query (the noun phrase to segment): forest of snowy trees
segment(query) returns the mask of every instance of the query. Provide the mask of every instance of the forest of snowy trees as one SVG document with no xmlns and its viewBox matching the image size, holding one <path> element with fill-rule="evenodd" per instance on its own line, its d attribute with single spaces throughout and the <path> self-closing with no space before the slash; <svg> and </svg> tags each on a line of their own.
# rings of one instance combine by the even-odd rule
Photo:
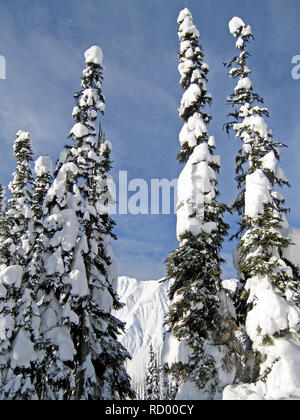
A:
<svg viewBox="0 0 300 420">
<path fill-rule="evenodd" d="M 221 202 L 218 181 L 220 164 L 215 137 L 207 128 L 212 118 L 207 107 L 214 100 L 207 90 L 209 67 L 205 61 L 199 33 L 190 11 L 185 7 L 178 16 L 179 58 L 178 68 L 183 95 L 178 108 L 183 125 L 179 135 L 180 147 L 177 159 L 183 166 L 178 181 L 177 226 L 178 248 L 171 252 L 166 261 L 170 308 L 165 320 L 166 332 L 159 353 L 151 344 L 145 357 L 143 385 L 133 383 L 125 368 L 131 356 L 119 340 L 127 326 L 116 315 L 123 305 L 117 293 L 118 275 L 111 240 L 115 238 L 110 210 L 113 200 L 109 186 L 112 143 L 106 139 L 101 118 L 105 111 L 105 98 L 102 90 L 103 74 L 103 53 L 101 47 L 93 46 L 85 52 L 85 64 L 79 90 L 74 94 L 75 106 L 72 112 L 74 123 L 54 168 L 49 156 L 40 156 L 34 163 L 30 132 L 18 130 L 13 149 L 17 167 L 8 188 L 0 187 L 0 400 L 149 400 L 300 399 L 300 249 L 295 252 L 297 231 L 289 226 L 286 216 L 288 212 L 280 188 L 290 185 L 279 165 L 281 142 L 275 140 L 267 122 L 269 115 L 263 99 L 255 90 L 248 63 L 248 45 L 254 38 L 251 27 L 235 16 L 228 24 L 234 40 L 233 58 L 224 66 L 236 84 L 228 99 L 228 121 L 218 121 L 240 144 L 239 152 L 232 160 L 236 173 L 237 195 L 231 206 Z M 227 212 L 239 215 L 239 228 L 235 235 L 238 245 L 233 255 L 237 276 L 235 288 L 227 290 L 222 279 L 222 248 L 231 227 L 224 220 Z"/>
</svg>

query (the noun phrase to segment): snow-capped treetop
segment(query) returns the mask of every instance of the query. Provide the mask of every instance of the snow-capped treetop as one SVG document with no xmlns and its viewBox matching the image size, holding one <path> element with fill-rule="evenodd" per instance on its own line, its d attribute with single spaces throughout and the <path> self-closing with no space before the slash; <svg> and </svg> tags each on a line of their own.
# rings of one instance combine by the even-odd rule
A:
<svg viewBox="0 0 300 420">
<path fill-rule="evenodd" d="M 178 20 L 177 18 L 177 23 L 180 24 L 186 19 L 184 18 L 191 17 L 191 13 L 189 9 L 187 8 L 182 9 L 179 13 Z"/>
<path fill-rule="evenodd" d="M 237 42 L 236 47 L 239 48 L 239 45 L 243 46 L 243 38 L 252 35 L 252 30 L 250 25 L 246 26 L 246 25 L 242 19 L 238 17 L 233 17 L 229 23 L 229 30 L 231 34 L 235 37 L 239 37 Z"/>
<path fill-rule="evenodd" d="M 200 35 L 200 34 L 196 27 L 193 23 L 193 19 L 190 10 L 186 8 L 180 12 L 178 19 L 178 24 L 180 25 L 178 33 L 179 35 L 179 39 L 182 40 L 186 39 L 189 37 L 191 37 L 198 40 Z"/>
<path fill-rule="evenodd" d="M 5 236 L 8 236 L 11 243 L 9 247 L 7 241 L 2 241 L 2 250 L 6 249 L 6 265 L 18 263 L 23 259 L 28 250 L 28 237 L 27 232 L 29 224 L 31 223 L 32 213 L 31 207 L 32 203 L 32 191 L 33 177 L 31 165 L 32 157 L 31 138 L 30 133 L 20 130 L 17 134 L 14 144 L 14 153 L 17 163 L 16 170 L 13 174 L 13 178 L 9 185 L 11 197 L 8 201 L 8 208 L 2 221 L 3 232 L 6 231 Z"/>
<path fill-rule="evenodd" d="M 184 124 L 179 137 L 181 146 L 181 150 L 178 155 L 179 161 L 187 161 L 195 146 L 203 141 L 208 140 L 206 125 L 212 117 L 202 109 L 211 102 L 211 96 L 207 92 L 206 82 L 207 80 L 206 76 L 209 70 L 208 66 L 203 60 L 203 53 L 199 44 L 199 32 L 193 22 L 191 12 L 187 9 L 183 9 L 180 13 L 178 18 L 179 28 L 178 33 L 180 44 L 179 61 L 178 70 L 181 76 L 180 83 L 185 91 L 182 98 L 179 111 L 179 116 L 183 119 Z"/>
<path fill-rule="evenodd" d="M 233 17 L 230 21 L 229 23 L 229 27 L 230 33 L 236 37 L 241 30 L 245 27 L 245 23 L 244 22 L 241 18 L 237 17 Z"/>
<path fill-rule="evenodd" d="M 17 169 L 14 175 L 13 181 L 10 183 L 9 188 L 12 194 L 16 198 L 29 200 L 31 195 L 30 192 L 30 184 L 32 184 L 33 179 L 30 164 L 32 160 L 32 154 L 31 137 L 30 133 L 22 130 L 18 130 L 14 144 L 14 154 L 17 161 Z"/>
<path fill-rule="evenodd" d="M 98 46 L 92 46 L 85 52 L 84 57 L 85 55 L 85 60 L 87 65 L 92 64 L 94 64 L 102 67 L 103 61 L 103 53 L 102 49 Z"/>
<path fill-rule="evenodd" d="M 103 114 L 105 110 L 105 98 L 102 91 L 102 60 L 103 56 L 101 48 L 97 46 L 92 46 L 85 54 L 86 66 L 84 70 L 81 84 L 81 88 L 74 96 L 76 101 L 76 105 L 73 110 L 72 115 L 75 122 L 68 136 L 73 138 L 74 147 L 68 147 L 61 155 L 54 175 L 58 175 L 61 167 L 66 164 L 71 163 L 76 166 L 76 173 L 72 171 L 75 176 L 86 178 L 87 185 L 91 182 L 91 173 L 96 163 L 100 163 L 101 159 L 97 151 L 96 128 L 94 123 L 97 118 L 99 112 Z M 83 197 L 87 198 L 88 192 L 91 188 L 90 184 L 88 187 L 83 184 L 78 187 L 81 192 Z"/>
<path fill-rule="evenodd" d="M 230 123 L 226 124 L 227 133 L 233 128 L 236 138 L 240 138 L 244 143 L 240 152 L 236 160 L 236 165 L 238 186 L 245 188 L 246 178 L 248 174 L 252 174 L 257 170 L 262 170 L 271 186 L 289 184 L 286 180 L 279 178 L 280 170 L 277 166 L 280 156 L 278 148 L 284 146 L 284 144 L 274 142 L 272 132 L 269 128 L 265 118 L 270 116 L 267 108 L 261 106 L 263 99 L 254 90 L 253 84 L 248 76 L 251 72 L 247 64 L 247 60 L 250 55 L 246 48 L 247 43 L 253 38 L 251 27 L 246 25 L 240 18 L 233 18 L 229 24 L 229 30 L 238 40 L 235 47 L 240 51 L 238 55 L 234 57 L 232 61 L 226 64 L 229 71 L 229 76 L 238 79 L 233 93 L 229 97 L 227 102 L 237 109 L 229 114 L 232 119 Z M 243 196 L 244 198 L 244 192 L 238 196 L 234 206 L 242 215 L 244 207 Z M 270 167 L 270 160 L 271 155 L 276 161 Z"/>
<path fill-rule="evenodd" d="M 16 139 L 14 145 L 14 150 L 18 144 L 18 142 L 23 142 L 30 138 L 31 137 L 30 132 L 29 132 L 23 130 L 19 130 L 16 134 Z"/>
<path fill-rule="evenodd" d="M 53 170 L 52 166 L 52 162 L 49 156 L 41 156 L 35 161 L 35 165 L 34 169 L 37 176 L 41 176 L 47 174 L 52 174 L 52 170 Z"/>
</svg>

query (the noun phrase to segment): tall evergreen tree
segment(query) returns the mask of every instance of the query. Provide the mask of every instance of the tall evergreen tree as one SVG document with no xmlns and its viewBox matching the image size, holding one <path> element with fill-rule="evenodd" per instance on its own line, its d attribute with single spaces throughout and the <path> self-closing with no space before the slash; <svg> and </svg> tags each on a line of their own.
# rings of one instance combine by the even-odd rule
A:
<svg viewBox="0 0 300 420">
<path fill-rule="evenodd" d="M 150 345 L 149 354 L 149 359 L 146 374 L 146 378 L 145 395 L 144 399 L 147 400 L 160 400 L 160 378 L 159 367 L 158 363 L 157 356 L 154 352 L 152 344 Z"/>
<path fill-rule="evenodd" d="M 207 93 L 207 89 L 206 85 L 209 68 L 207 64 L 203 61 L 204 55 L 199 40 L 200 35 L 198 30 L 193 23 L 192 15 L 188 9 L 183 9 L 180 13 L 178 20 L 180 26 L 178 32 L 180 45 L 178 70 L 181 76 L 180 83 L 185 92 L 182 98 L 179 111 L 180 118 L 185 122 L 179 136 L 181 147 L 178 157 L 178 161 L 186 163 L 197 145 L 209 140 L 206 126 L 211 120 L 211 116 L 205 111 L 205 107 L 212 102 L 211 95 Z M 214 147 L 213 141 L 211 145 L 211 151 Z"/>
<path fill-rule="evenodd" d="M 48 302 L 44 310 L 44 319 L 47 320 L 49 312 L 55 312 L 54 325 L 48 325 L 48 331 L 45 336 L 50 344 L 49 352 L 51 356 L 51 346 L 59 349 L 57 353 L 49 358 L 56 398 L 91 399 L 121 399 L 134 396 L 124 364 L 129 355 L 117 340 L 117 335 L 124 329 L 124 325 L 111 314 L 112 308 L 117 309 L 121 307 L 116 294 L 117 276 L 116 267 L 110 241 L 114 224 L 109 215 L 110 197 L 107 172 L 110 168 L 110 142 L 104 140 L 104 136 L 100 135 L 98 140 L 94 124 L 99 112 L 104 113 L 105 101 L 102 91 L 102 50 L 96 45 L 85 52 L 86 65 L 82 79 L 81 90 L 74 95 L 76 103 L 73 113 L 75 124 L 70 133 L 73 143 L 62 152 L 56 168 L 54 181 L 46 196 L 44 203 L 47 217 L 45 225 L 49 239 L 48 257 L 46 265 L 47 273 Z"/>
<path fill-rule="evenodd" d="M 32 216 L 31 208 L 32 198 L 32 192 L 33 176 L 31 166 L 33 152 L 32 151 L 30 133 L 20 130 L 17 135 L 14 145 L 14 153 L 17 163 L 16 170 L 13 175 L 13 179 L 9 186 L 11 197 L 8 201 L 8 207 L 7 211 L 3 217 L 1 222 L 2 226 L 2 231 L 4 236 L 1 242 L 0 249 L 0 253 L 1 263 L 8 265 L 15 264 L 19 264 L 24 265 L 28 248 L 27 235 Z"/>
<path fill-rule="evenodd" d="M 28 263 L 26 267 L 26 271 L 28 276 L 28 280 L 36 291 L 42 287 L 45 281 L 45 273 L 44 258 L 45 246 L 47 242 L 47 238 L 45 234 L 43 209 L 44 199 L 51 185 L 52 179 L 52 164 L 51 159 L 47 156 L 40 156 L 35 163 L 35 171 L 36 177 L 33 185 L 32 202 L 31 211 L 32 209 L 32 231 L 30 236 L 31 250 L 28 256 Z"/>
<path fill-rule="evenodd" d="M 0 185 L 0 221 L 1 221 L 5 214 L 6 206 L 6 190 L 4 186 Z M 1 224 L 0 226 L 1 228 Z"/>
<path fill-rule="evenodd" d="M 32 196 L 31 189 L 33 181 L 32 170 L 30 164 L 32 160 L 32 155 L 30 134 L 19 130 L 14 146 L 14 152 L 17 162 L 17 167 L 9 187 L 11 194 L 11 198 L 8 202 L 8 208 L 1 220 L 1 254 L 2 270 L 0 274 L 1 292 L 1 341 L 0 354 L 2 377 L 2 382 L 0 392 L 1 399 L 23 399 L 27 400 L 38 399 L 36 388 L 36 370 L 42 356 L 38 343 L 40 342 L 39 335 L 40 316 L 33 290 L 26 274 L 26 267 L 28 263 L 31 248 L 32 216 Z"/>
<path fill-rule="evenodd" d="M 161 377 L 161 392 L 162 400 L 170 400 L 170 386 L 169 369 L 168 364 L 164 364 L 160 369 Z"/>
<path fill-rule="evenodd" d="M 35 179 L 33 184 L 32 203 L 31 207 L 34 219 L 41 222 L 43 218 L 43 205 L 45 197 L 52 183 L 52 163 L 50 157 L 46 156 L 40 156 L 35 162 L 34 168 L 35 174 Z"/>
<path fill-rule="evenodd" d="M 35 347 L 40 357 L 35 365 L 34 378 L 34 385 L 38 399 L 46 399 L 48 383 L 45 372 L 45 360 L 46 356 L 45 349 L 45 342 L 43 334 L 41 330 L 41 304 L 45 298 L 44 288 L 46 279 L 45 270 L 45 263 L 44 259 L 46 246 L 48 238 L 45 234 L 43 212 L 43 205 L 44 199 L 50 187 L 52 180 L 52 164 L 51 159 L 47 156 L 40 156 L 35 162 L 34 170 L 35 174 L 35 178 L 32 190 L 32 203 L 31 207 L 32 213 L 32 219 L 28 233 L 30 245 L 30 250 L 27 256 L 27 262 L 24 268 L 24 280 L 30 289 L 32 298 L 37 304 L 37 310 L 36 314 L 39 318 L 38 326 L 39 330 L 35 338 Z"/>
<path fill-rule="evenodd" d="M 161 392 L 162 400 L 176 400 L 176 398 L 180 385 L 182 385 L 182 379 L 181 375 L 182 371 L 180 363 L 176 364 L 172 364 L 170 368 L 169 363 L 165 363 L 160 369 L 161 373 Z"/>
<path fill-rule="evenodd" d="M 266 119 L 269 115 L 268 108 L 262 107 L 263 99 L 255 92 L 249 76 L 251 72 L 248 66 L 249 53 L 246 46 L 253 37 L 251 27 L 246 25 L 240 18 L 234 17 L 229 24 L 230 33 L 237 39 L 236 46 L 238 53 L 227 65 L 231 77 L 238 79 L 234 92 L 227 101 L 236 109 L 229 116 L 233 119 L 227 125 L 228 133 L 232 128 L 236 138 L 241 138 L 242 146 L 236 159 L 236 170 L 239 193 L 233 207 L 241 216 L 240 229 L 237 235 L 240 239 L 238 251 L 240 282 L 236 300 L 240 323 L 244 325 L 253 345 L 253 350 L 258 354 L 256 370 L 256 385 L 249 388 L 253 394 L 257 393 L 267 398 L 277 397 L 280 388 L 286 388 L 284 392 L 292 396 L 299 395 L 299 376 L 293 372 L 292 366 L 300 355 L 299 328 L 300 313 L 299 308 L 300 298 L 299 270 L 283 257 L 285 250 L 293 244 L 283 233 L 283 228 L 287 227 L 285 202 L 283 196 L 274 188 L 289 184 L 278 164 L 280 158 L 279 147 L 285 146 L 279 142 L 274 142 L 272 132 L 268 128 Z M 286 371 L 279 375 L 279 370 L 285 367 Z M 247 388 L 238 388 L 238 392 L 242 392 Z M 289 377 L 288 381 L 282 377 Z"/>
<path fill-rule="evenodd" d="M 194 24 L 189 9 L 183 9 L 178 17 L 180 47 L 179 60 L 180 58 L 179 70 L 181 77 L 181 84 L 185 91 L 182 98 L 179 113 L 184 122 L 180 135 L 181 150 L 178 155 L 178 159 L 186 164 L 180 175 L 178 183 L 177 234 L 180 245 L 167 259 L 168 276 L 173 279 L 170 289 L 170 299 L 174 302 L 166 320 L 170 333 L 164 347 L 171 347 L 172 337 L 176 337 L 181 355 L 171 369 L 180 379 L 181 388 L 177 398 L 184 398 L 192 393 L 196 399 L 209 399 L 218 398 L 222 387 L 221 370 L 231 372 L 233 380 L 235 369 L 235 360 L 226 344 L 225 329 L 220 316 L 221 266 L 223 260 L 219 254 L 229 226 L 222 220 L 227 207 L 217 201 L 218 191 L 215 171 L 219 171 L 219 159 L 214 154 L 215 142 L 213 137 L 209 137 L 206 126 L 211 118 L 204 109 L 205 105 L 211 101 L 211 96 L 207 94 L 205 82 L 209 67 L 202 61 L 203 55 L 199 42 L 199 33 Z M 221 361 L 217 363 L 216 354 Z"/>
<path fill-rule="evenodd" d="M 4 242 L 10 237 L 5 233 L 8 229 L 7 223 L 5 222 L 6 218 L 7 205 L 6 190 L 5 186 L 1 185 L 0 186 L 0 236 L 1 240 L 0 251 L 0 266 L 1 268 L 1 264 L 5 264 L 7 256 L 6 257 L 5 246 L 3 249 L 3 242 Z"/>
</svg>

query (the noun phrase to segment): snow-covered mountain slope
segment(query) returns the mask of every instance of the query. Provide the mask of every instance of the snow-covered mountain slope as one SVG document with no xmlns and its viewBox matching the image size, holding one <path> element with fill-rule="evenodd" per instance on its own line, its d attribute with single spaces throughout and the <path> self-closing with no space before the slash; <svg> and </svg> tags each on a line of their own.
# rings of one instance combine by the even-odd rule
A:
<svg viewBox="0 0 300 420">
<path fill-rule="evenodd" d="M 128 362 L 127 370 L 132 379 L 134 386 L 143 386 L 144 368 L 147 363 L 150 344 L 152 344 L 155 352 L 160 350 L 162 346 L 163 336 L 165 331 L 164 322 L 165 315 L 168 311 L 169 307 L 168 300 L 168 282 L 160 283 L 160 280 L 146 281 L 141 281 L 127 277 L 120 277 L 118 284 L 118 292 L 121 302 L 125 303 L 124 308 L 115 314 L 119 319 L 126 323 L 126 331 L 119 339 L 132 356 L 132 360 Z"/>
<path fill-rule="evenodd" d="M 127 363 L 127 370 L 132 379 L 132 383 L 135 390 L 142 396 L 145 370 L 148 361 L 150 346 L 152 343 L 154 351 L 160 358 L 163 345 L 163 337 L 166 330 L 164 323 L 166 314 L 170 308 L 170 303 L 168 297 L 168 292 L 169 282 L 165 282 L 161 283 L 160 280 L 141 281 L 133 278 L 125 277 L 119 277 L 117 291 L 121 301 L 126 305 L 122 309 L 113 314 L 126 324 L 125 334 L 120 335 L 119 340 L 131 354 L 132 360 Z M 229 289 L 233 289 L 236 287 L 237 279 L 224 281 L 224 286 Z M 173 349 L 175 353 L 178 346 Z"/>
<path fill-rule="evenodd" d="M 282 232 L 283 235 L 288 238 L 292 241 L 292 245 L 291 245 L 286 249 L 283 250 L 283 258 L 287 259 L 288 260 L 294 265 L 300 267 L 300 229 L 287 226 Z"/>
</svg>

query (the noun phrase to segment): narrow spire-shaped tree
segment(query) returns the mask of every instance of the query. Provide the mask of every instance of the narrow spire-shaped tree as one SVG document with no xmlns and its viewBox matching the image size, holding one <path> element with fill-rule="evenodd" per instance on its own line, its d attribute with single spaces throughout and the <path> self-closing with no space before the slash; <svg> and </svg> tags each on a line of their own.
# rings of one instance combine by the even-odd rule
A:
<svg viewBox="0 0 300 420">
<path fill-rule="evenodd" d="M 146 372 L 145 396 L 145 400 L 160 400 L 160 376 L 157 357 L 153 349 L 153 345 L 151 343 L 149 351 L 149 359 Z"/>
<path fill-rule="evenodd" d="M 15 264 L 20 264 L 24 265 L 26 259 L 25 255 L 28 250 L 26 237 L 32 214 L 31 209 L 32 195 L 31 190 L 33 182 L 33 178 L 31 166 L 32 156 L 31 140 L 30 133 L 20 130 L 17 135 L 14 145 L 14 153 L 17 163 L 16 170 L 13 175 L 13 179 L 9 185 L 11 197 L 8 201 L 8 209 L 2 219 L 3 233 L 6 237 L 1 241 L 0 250 L 1 263 L 8 265 Z"/>
<path fill-rule="evenodd" d="M 187 162 L 195 147 L 204 141 L 208 142 L 208 136 L 206 124 L 210 122 L 211 117 L 205 110 L 206 105 L 210 104 L 212 100 L 211 95 L 207 93 L 206 85 L 209 68 L 207 64 L 203 61 L 204 55 L 199 40 L 200 34 L 193 22 L 192 15 L 188 9 L 183 9 L 180 14 L 178 19 L 179 27 L 178 34 L 180 42 L 179 63 L 178 69 L 181 77 L 180 84 L 185 91 L 181 101 L 179 112 L 180 118 L 184 121 L 184 125 L 179 136 L 181 146 L 181 150 L 178 154 L 178 160 L 181 162 Z"/>
<path fill-rule="evenodd" d="M 45 247 L 47 242 L 47 238 L 45 234 L 44 223 L 44 216 L 43 211 L 44 199 L 51 185 L 52 179 L 52 164 L 51 159 L 47 156 L 40 156 L 35 162 L 35 168 L 34 168 L 36 177 L 33 185 L 32 202 L 32 222 L 31 245 L 31 250 L 28 257 L 28 263 L 26 269 L 28 280 L 36 291 L 42 287 L 45 281 L 45 272 L 44 259 Z"/>
<path fill-rule="evenodd" d="M 211 100 L 205 85 L 208 66 L 202 62 L 203 55 L 199 42 L 199 33 L 194 24 L 189 9 L 184 9 L 179 13 L 180 64 L 181 84 L 185 90 L 181 103 L 179 113 L 184 122 L 180 135 L 181 150 L 177 158 L 186 164 L 180 175 L 178 183 L 177 234 L 180 245 L 167 259 L 168 276 L 172 279 L 170 290 L 170 298 L 173 303 L 166 321 L 170 331 L 166 338 L 164 346 L 165 361 L 171 366 L 171 371 L 180 378 L 179 382 L 180 386 L 178 398 L 189 398 L 191 391 L 196 399 L 213 399 L 218 397 L 223 384 L 220 373 L 223 369 L 232 373 L 232 380 L 235 374 L 234 358 L 225 344 L 229 326 L 222 324 L 220 311 L 221 273 L 222 260 L 220 253 L 223 241 L 229 226 L 222 220 L 227 207 L 217 201 L 218 191 L 215 171 L 219 171 L 219 158 L 213 155 L 215 147 L 214 138 L 208 136 L 206 125 L 211 118 L 203 109 Z M 174 336 L 177 341 L 179 356 L 174 364 L 168 355 L 168 349 L 174 345 Z M 221 361 L 218 365 L 215 357 L 217 352 Z"/>
<path fill-rule="evenodd" d="M 9 245 L 4 243 L 10 239 L 8 233 L 9 228 L 7 223 L 6 222 L 7 201 L 6 196 L 6 190 L 5 186 L 1 185 L 0 186 L 0 236 L 1 240 L 0 251 L 0 267 L 7 262 L 7 256 L 6 249 Z"/>
<path fill-rule="evenodd" d="M 104 133 L 100 130 L 96 152 L 99 159 L 94 162 L 91 188 L 88 199 L 88 205 L 84 217 L 84 228 L 88 246 L 90 252 L 86 255 L 85 264 L 89 280 L 90 297 L 85 311 L 86 315 L 82 323 L 82 338 L 86 344 L 82 347 L 80 377 L 82 391 L 87 399 L 94 395 L 98 395 L 100 382 L 101 399 L 109 399 L 135 397 L 130 388 L 129 379 L 124 366 L 126 361 L 130 356 L 123 346 L 118 342 L 117 337 L 120 332 L 124 330 L 125 325 L 111 314 L 112 309 L 117 310 L 124 306 L 120 303 L 116 293 L 117 281 L 117 270 L 113 252 L 109 238 L 116 238 L 112 231 L 114 223 L 109 214 L 109 210 L 113 200 L 109 188 L 109 177 L 108 172 L 111 166 L 110 156 L 111 150 L 111 143 L 105 140 Z M 89 377 L 92 365 L 95 370 L 95 377 Z"/>
<path fill-rule="evenodd" d="M 1 221 L 5 214 L 6 206 L 6 190 L 4 186 L 2 185 L 0 185 L 0 221 Z"/>
<path fill-rule="evenodd" d="M 129 355 L 117 340 L 117 336 L 125 326 L 111 315 L 112 308 L 117 309 L 121 307 L 116 294 L 117 276 L 113 253 L 110 244 L 110 237 L 115 237 L 112 233 L 113 222 L 109 216 L 110 197 L 107 172 L 110 168 L 110 153 L 111 145 L 100 135 L 98 141 L 94 124 L 99 112 L 104 113 L 105 102 L 102 90 L 102 50 L 95 45 L 85 52 L 86 65 L 82 79 L 81 90 L 75 94 L 76 105 L 72 112 L 75 123 L 70 133 L 73 141 L 73 146 L 66 146 L 60 157 L 54 174 L 55 179 L 45 198 L 46 226 L 50 238 L 48 248 L 47 273 L 49 297 L 44 319 L 47 320 L 47 311 L 52 310 L 53 298 L 58 309 L 54 309 L 56 318 L 54 326 L 48 326 L 48 332 L 45 336 L 51 345 L 59 349 L 50 365 L 54 374 L 52 380 L 57 398 L 90 399 L 111 399 L 133 397 L 128 376 L 123 365 Z M 58 325 L 68 344 L 66 353 L 59 337 L 55 332 Z"/>
<path fill-rule="evenodd" d="M 25 266 L 24 278 L 30 289 L 32 296 L 38 304 L 39 326 L 39 332 L 35 339 L 35 346 L 41 356 L 37 364 L 36 362 L 34 377 L 35 379 L 34 385 L 39 399 L 47 399 L 47 393 L 48 385 L 47 376 L 45 373 L 45 361 L 47 356 L 45 352 L 45 342 L 44 337 L 41 331 L 41 313 L 40 308 L 45 296 L 44 290 L 46 278 L 45 267 L 45 261 L 44 259 L 46 246 L 48 239 L 45 233 L 44 224 L 44 218 L 43 209 L 44 199 L 51 185 L 52 179 L 52 160 L 47 156 L 40 156 L 35 162 L 34 170 L 35 174 L 35 178 L 32 190 L 32 206 L 31 204 L 32 216 L 30 238 L 31 248 L 28 254 L 26 268 Z"/>
<path fill-rule="evenodd" d="M 3 264 L 0 276 L 1 290 L 1 321 L 2 329 L 1 340 L 2 340 L 0 353 L 2 376 L 2 385 L 0 391 L 1 399 L 22 399 L 29 400 L 38 398 L 36 390 L 36 370 L 41 357 L 38 345 L 39 341 L 39 333 L 40 317 L 33 290 L 26 274 L 26 269 L 29 259 L 32 235 L 32 197 L 31 188 L 33 181 L 31 166 L 32 155 L 30 134 L 19 130 L 14 146 L 14 152 L 17 162 L 17 167 L 12 181 L 9 186 L 12 198 L 8 202 L 8 208 L 2 218 L 1 227 L 2 240 L 1 247 L 1 259 Z"/>
<path fill-rule="evenodd" d="M 50 157 L 46 156 L 40 156 L 35 162 L 34 169 L 36 177 L 33 186 L 32 201 L 32 205 L 31 207 L 34 219 L 41 221 L 43 217 L 43 209 L 44 199 L 51 185 L 52 181 L 52 163 Z"/>
<path fill-rule="evenodd" d="M 236 44 L 239 53 L 228 65 L 230 76 L 238 79 L 234 92 L 227 101 L 236 109 L 229 115 L 233 120 L 227 124 L 228 133 L 233 128 L 236 138 L 241 138 L 242 146 L 236 159 L 236 169 L 239 194 L 234 204 L 234 208 L 241 216 L 240 229 L 237 235 L 240 239 L 238 247 L 238 261 L 241 280 L 236 299 L 240 323 L 246 327 L 246 331 L 253 344 L 253 350 L 258 353 L 256 385 L 249 385 L 248 390 L 265 398 L 276 398 L 280 392 L 291 397 L 299 396 L 299 376 L 292 367 L 300 355 L 299 328 L 300 315 L 299 306 L 300 291 L 299 284 L 299 272 L 283 255 L 285 249 L 293 244 L 283 233 L 283 228 L 287 227 L 285 202 L 283 196 L 274 189 L 288 184 L 283 172 L 278 166 L 280 156 L 278 148 L 285 145 L 275 142 L 265 120 L 269 115 L 267 108 L 262 107 L 263 99 L 255 92 L 249 76 L 251 72 L 247 65 L 250 54 L 247 50 L 247 44 L 253 38 L 251 29 L 240 18 L 234 17 L 229 24 L 230 33 L 237 39 Z M 243 393 L 247 387 L 237 387 L 233 394 Z M 229 387 L 225 394 L 229 396 L 233 388 Z M 287 383 L 283 376 L 288 378 Z"/>
</svg>

